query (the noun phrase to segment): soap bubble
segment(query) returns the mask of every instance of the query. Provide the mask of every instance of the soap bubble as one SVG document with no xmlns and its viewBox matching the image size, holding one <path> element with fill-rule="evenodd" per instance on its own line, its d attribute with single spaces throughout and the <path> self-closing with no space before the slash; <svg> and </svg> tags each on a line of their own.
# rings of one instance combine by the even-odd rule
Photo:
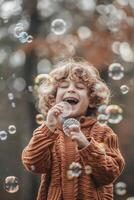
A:
<svg viewBox="0 0 134 200">
<path fill-rule="evenodd" d="M 97 121 L 101 124 L 99 125 L 103 125 L 107 124 L 108 120 L 108 115 L 104 114 L 99 114 L 97 118 Z"/>
<path fill-rule="evenodd" d="M 54 34 L 59 35 L 63 35 L 66 31 L 66 26 L 67 26 L 65 21 L 62 19 L 56 19 L 52 21 L 51 26 L 51 30 Z"/>
<path fill-rule="evenodd" d="M 70 115 L 72 111 L 72 106 L 67 102 L 63 101 L 61 102 L 57 105 L 61 105 L 63 109 L 62 112 L 61 117 L 64 117 L 62 118 L 69 116 Z"/>
<path fill-rule="evenodd" d="M 17 25 L 16 23 L 16 26 L 14 30 L 14 35 L 17 39 L 18 38 L 20 37 L 20 33 L 24 31 L 24 27 L 22 23 L 18 23 Z"/>
<path fill-rule="evenodd" d="M 123 112 L 121 107 L 117 105 L 110 105 L 106 108 L 106 112 L 108 116 L 108 122 L 112 124 L 116 124 L 120 122 L 123 118 L 122 116 L 122 112 Z"/>
<path fill-rule="evenodd" d="M 80 163 L 76 162 L 72 162 L 69 167 L 69 169 L 67 173 L 68 178 L 79 177 L 82 172 L 82 165 L 81 167 Z"/>
<path fill-rule="evenodd" d="M 9 133 L 11 134 L 15 134 L 16 132 L 16 126 L 14 125 L 9 125 L 8 130 Z"/>
<path fill-rule="evenodd" d="M 27 43 L 31 43 L 33 40 L 33 36 L 32 35 L 28 35 L 27 39 Z"/>
<path fill-rule="evenodd" d="M 108 71 L 108 73 L 109 77 L 110 77 L 114 80 L 119 80 L 123 78 L 124 76 L 124 67 L 119 63 L 114 63 L 110 65 Z"/>
<path fill-rule="evenodd" d="M 129 87 L 126 85 L 122 85 L 120 88 L 122 94 L 127 94 L 129 91 Z"/>
<path fill-rule="evenodd" d="M 36 117 L 36 123 L 40 125 L 44 122 L 44 116 L 41 114 L 37 114 Z"/>
<path fill-rule="evenodd" d="M 126 188 L 126 183 L 122 182 L 118 182 L 115 186 L 115 190 L 116 194 L 119 194 L 117 195 L 121 196 L 125 195 L 127 191 Z"/>
<path fill-rule="evenodd" d="M 9 100 L 13 100 L 14 98 L 14 97 L 13 93 L 8 93 L 8 98 Z"/>
<path fill-rule="evenodd" d="M 28 33 L 23 31 L 23 33 L 22 31 L 19 35 L 19 41 L 22 43 L 26 43 L 28 38 Z"/>
<path fill-rule="evenodd" d="M 1 141 L 5 141 L 7 138 L 7 132 L 5 130 L 1 130 L 3 131 L 0 131 L 0 139 Z"/>
<path fill-rule="evenodd" d="M 10 176 L 6 177 L 6 178 L 4 182 L 4 189 L 8 192 L 10 193 L 14 193 L 18 191 L 19 189 L 19 181 L 17 177 L 13 176 Z"/>
<path fill-rule="evenodd" d="M 103 104 L 98 107 L 98 112 L 101 114 L 107 114 L 105 113 L 107 106 L 106 104 Z"/>
</svg>

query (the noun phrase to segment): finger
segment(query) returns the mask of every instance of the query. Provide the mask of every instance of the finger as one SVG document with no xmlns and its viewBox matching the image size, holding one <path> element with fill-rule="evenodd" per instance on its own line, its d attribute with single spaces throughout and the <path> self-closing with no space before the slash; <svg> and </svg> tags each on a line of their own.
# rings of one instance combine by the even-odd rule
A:
<svg viewBox="0 0 134 200">
<path fill-rule="evenodd" d="M 59 108 L 55 107 L 56 108 L 52 108 L 52 111 L 56 117 L 57 116 L 60 115 L 62 112 L 63 111 Z"/>
</svg>

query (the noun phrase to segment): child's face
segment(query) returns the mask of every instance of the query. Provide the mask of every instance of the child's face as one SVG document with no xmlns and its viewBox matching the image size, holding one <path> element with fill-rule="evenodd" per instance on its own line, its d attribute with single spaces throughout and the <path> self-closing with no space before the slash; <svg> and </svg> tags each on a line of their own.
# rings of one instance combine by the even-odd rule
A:
<svg viewBox="0 0 134 200">
<path fill-rule="evenodd" d="M 62 82 L 60 83 L 58 88 L 57 91 L 56 100 L 56 104 L 62 102 L 60 101 L 65 101 L 71 104 L 72 108 L 72 111 L 69 117 L 79 117 L 86 114 L 87 109 L 89 104 L 89 100 L 87 87 L 81 82 L 76 82 L 67 78 Z"/>
</svg>

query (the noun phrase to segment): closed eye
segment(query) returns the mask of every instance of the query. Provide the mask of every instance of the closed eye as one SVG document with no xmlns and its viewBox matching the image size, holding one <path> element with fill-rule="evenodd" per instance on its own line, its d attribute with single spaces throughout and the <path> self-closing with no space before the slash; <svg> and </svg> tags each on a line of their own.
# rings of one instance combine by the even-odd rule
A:
<svg viewBox="0 0 134 200">
<path fill-rule="evenodd" d="M 85 85 L 81 83 L 76 83 L 76 87 L 79 89 L 85 89 Z"/>
<path fill-rule="evenodd" d="M 60 83 L 59 87 L 62 88 L 66 88 L 70 85 L 69 84 L 68 82 L 64 82 Z"/>
</svg>

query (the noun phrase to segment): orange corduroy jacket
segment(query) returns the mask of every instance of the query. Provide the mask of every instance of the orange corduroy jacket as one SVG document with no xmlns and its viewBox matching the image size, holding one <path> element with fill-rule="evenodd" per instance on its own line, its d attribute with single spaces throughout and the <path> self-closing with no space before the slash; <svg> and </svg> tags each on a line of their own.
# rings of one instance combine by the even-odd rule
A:
<svg viewBox="0 0 134 200">
<path fill-rule="evenodd" d="M 22 161 L 27 170 L 31 171 L 38 174 L 41 174 L 41 181 L 39 190 L 37 200 L 101 200 L 113 200 L 113 183 L 121 173 L 124 167 L 125 162 L 120 152 L 119 147 L 117 135 L 113 132 L 111 128 L 106 125 L 99 125 L 95 120 L 90 117 L 82 117 L 80 121 L 82 131 L 90 142 L 90 143 L 87 147 L 80 149 L 77 148 L 77 144 L 64 134 L 62 130 L 57 129 L 54 133 L 50 131 L 44 122 L 41 126 L 34 131 L 33 136 L 30 141 L 27 147 L 23 150 L 22 155 Z M 69 167 L 72 162 L 78 163 L 82 166 L 81 173 L 78 177 L 74 177 L 70 178 L 67 174 L 68 174 Z M 90 167 L 90 173 L 86 173 L 86 166 Z"/>
</svg>

